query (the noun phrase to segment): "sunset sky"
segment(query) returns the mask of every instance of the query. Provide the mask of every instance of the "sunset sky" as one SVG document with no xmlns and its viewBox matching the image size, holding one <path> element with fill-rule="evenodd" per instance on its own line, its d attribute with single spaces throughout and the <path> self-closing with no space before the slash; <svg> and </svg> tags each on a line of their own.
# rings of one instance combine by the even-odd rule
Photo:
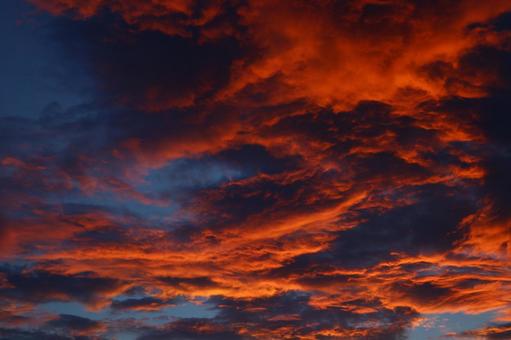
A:
<svg viewBox="0 0 511 340">
<path fill-rule="evenodd" d="M 511 0 L 0 0 L 0 340 L 170 340 L 511 339 Z"/>
</svg>

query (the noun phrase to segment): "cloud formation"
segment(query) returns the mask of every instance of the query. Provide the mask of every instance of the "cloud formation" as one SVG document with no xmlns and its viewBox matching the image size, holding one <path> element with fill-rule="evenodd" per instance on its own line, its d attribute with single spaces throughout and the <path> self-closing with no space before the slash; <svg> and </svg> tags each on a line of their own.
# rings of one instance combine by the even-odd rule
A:
<svg viewBox="0 0 511 340">
<path fill-rule="evenodd" d="M 56 97 L 39 115 L 0 115 L 0 250 L 0 339 L 120 339 L 128 334 L 139 339 L 399 339 L 408 338 L 428 314 L 494 315 L 493 320 L 479 329 L 445 330 L 442 337 L 508 338 L 511 288 L 510 140 L 508 107 L 511 94 L 511 5 L 503 1 L 292 1 L 201 1 L 31 0 L 37 18 L 46 17 L 45 34 L 65 65 L 72 59 L 93 79 L 93 100 L 63 108 Z"/>
</svg>

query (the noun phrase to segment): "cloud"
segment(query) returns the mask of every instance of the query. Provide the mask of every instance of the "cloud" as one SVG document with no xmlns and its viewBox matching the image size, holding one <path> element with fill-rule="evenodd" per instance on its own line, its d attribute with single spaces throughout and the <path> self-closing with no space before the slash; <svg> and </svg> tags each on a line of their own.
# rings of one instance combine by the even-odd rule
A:
<svg viewBox="0 0 511 340">
<path fill-rule="evenodd" d="M 452 334 L 451 336 L 454 338 L 472 338 L 477 339 L 475 338 L 498 339 L 504 339 L 508 338 L 511 334 L 511 324 L 498 324 L 493 326 L 489 326 L 478 330 L 471 330 L 462 332 L 458 334 Z"/>
<path fill-rule="evenodd" d="M 123 311 L 126 310 L 149 311 L 158 310 L 165 306 L 171 306 L 174 301 L 164 301 L 160 299 L 151 297 L 146 297 L 142 298 L 131 298 L 123 300 L 113 300 L 110 307 L 115 310 Z"/>
<path fill-rule="evenodd" d="M 68 314 L 60 314 L 57 319 L 54 319 L 47 322 L 44 327 L 51 329 L 56 330 L 65 334 L 90 335 L 94 334 L 100 331 L 104 330 L 105 327 L 100 322 L 86 318 Z"/>
<path fill-rule="evenodd" d="M 437 96 L 446 93 L 442 87 L 417 76 L 417 67 L 440 60 L 452 63 L 464 50 L 474 45 L 473 37 L 466 34 L 465 27 L 470 24 L 488 20 L 510 7 L 498 2 L 483 4 L 471 1 L 456 4 L 444 1 L 435 1 L 435 8 L 442 8 L 446 15 L 439 15 L 419 2 L 405 3 L 397 1 L 378 2 L 374 1 L 319 1 L 314 3 L 294 2 L 282 2 L 277 6 L 271 1 L 254 1 L 241 11 L 241 20 L 248 28 L 249 37 L 261 51 L 256 58 L 241 61 L 235 68 L 234 79 L 226 93 L 235 93 L 249 87 L 255 87 L 270 79 L 278 83 L 278 91 L 271 98 L 276 101 L 305 98 L 321 105 L 346 106 L 346 103 L 355 104 L 361 99 L 392 100 L 404 89 L 409 88 L 430 93 Z"/>
<path fill-rule="evenodd" d="M 77 59 L 82 62 L 92 76 L 99 98 L 111 104 L 130 109 L 141 109 L 154 112 L 162 111 L 173 108 L 185 108 L 202 104 L 228 81 L 229 69 L 232 60 L 241 53 L 238 44 L 233 38 L 199 44 L 189 39 L 159 32 L 134 30 L 114 13 L 103 12 L 87 20 L 72 21 L 63 17 L 55 23 L 50 34 L 56 36 L 60 45 L 62 55 Z"/>
<path fill-rule="evenodd" d="M 46 333 L 41 331 L 25 331 L 16 329 L 0 328 L 0 334 L 1 338 L 0 339 L 4 340 L 16 338 L 21 339 L 34 340 L 38 339 L 45 340 L 55 339 L 56 340 L 66 340 L 73 339 L 70 337 L 62 336 L 50 333 Z"/>
<path fill-rule="evenodd" d="M 246 337 L 239 335 L 220 324 L 212 323 L 198 319 L 186 319 L 172 323 L 165 327 L 157 330 L 153 330 L 141 335 L 137 338 L 138 340 L 161 339 L 177 339 L 190 340 L 207 339 L 218 340 L 222 339 L 229 340 L 237 340 L 246 339 Z"/>
<path fill-rule="evenodd" d="M 215 39 L 234 33 L 232 25 L 235 24 L 232 17 L 234 14 L 228 1 L 212 1 L 207 4 L 194 0 L 172 1 L 160 0 L 145 4 L 134 1 L 121 2 L 108 0 L 95 0 L 85 4 L 78 1 L 58 0 L 43 1 L 34 0 L 30 1 L 43 9 L 57 15 L 70 13 L 77 19 L 87 19 L 106 10 L 119 14 L 128 23 L 136 26 L 142 30 L 156 30 L 169 35 L 188 37 L 199 34 L 205 39 Z"/>
<path fill-rule="evenodd" d="M 511 239 L 509 235 L 510 149 L 508 115 L 510 84 L 509 4 L 501 1 L 407 1 L 178 1 L 156 0 L 150 2 L 99 0 L 86 3 L 72 0 L 31 1 L 37 8 L 50 13 L 45 37 L 63 61 L 71 60 L 93 79 L 92 100 L 65 109 L 52 102 L 37 116 L 0 116 L 0 256 L 7 264 L 0 266 L 0 301 L 7 306 L 0 316 L 1 323 L 13 323 L 0 331 L 3 338 L 99 338 L 127 333 L 140 339 L 337 339 L 341 338 L 402 339 L 423 313 L 485 313 L 509 309 Z M 507 336 L 507 319 L 478 330 L 463 330 L 451 336 Z M 80 303 L 88 309 L 83 314 L 78 310 L 47 312 L 49 302 Z M 215 310 L 210 318 L 186 318 L 188 305 Z"/>
<path fill-rule="evenodd" d="M 75 275 L 66 275 L 37 270 L 23 270 L 15 268 L 3 267 L 2 272 L 5 279 L 5 286 L 1 288 L 2 297 L 16 301 L 25 301 L 35 303 L 39 303 L 53 301 L 77 301 L 85 304 L 92 308 L 100 306 L 112 295 L 117 295 L 120 291 L 124 290 L 125 284 L 117 279 L 99 277 L 91 273 L 83 273 Z"/>
</svg>

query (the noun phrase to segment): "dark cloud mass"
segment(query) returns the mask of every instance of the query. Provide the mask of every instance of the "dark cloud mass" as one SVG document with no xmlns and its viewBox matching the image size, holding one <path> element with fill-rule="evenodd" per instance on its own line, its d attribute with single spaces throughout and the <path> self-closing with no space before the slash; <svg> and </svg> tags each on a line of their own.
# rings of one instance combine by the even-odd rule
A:
<svg viewBox="0 0 511 340">
<path fill-rule="evenodd" d="M 133 339 L 312 340 L 343 339 L 511 339 L 511 141 L 509 108 L 511 95 L 511 3 L 503 1 L 252 0 L 90 0 L 8 0 L 0 4 L 0 12 L 17 13 L 17 17 L 5 16 L 5 61 L 0 61 L 10 76 L 0 86 L 9 111 L 0 114 L 0 339 Z M 36 112 L 26 112 L 27 105 L 20 106 L 19 89 L 33 89 L 25 83 L 37 76 L 53 86 L 32 94 L 48 104 Z M 51 59 L 37 75 L 33 65 Z"/>
</svg>

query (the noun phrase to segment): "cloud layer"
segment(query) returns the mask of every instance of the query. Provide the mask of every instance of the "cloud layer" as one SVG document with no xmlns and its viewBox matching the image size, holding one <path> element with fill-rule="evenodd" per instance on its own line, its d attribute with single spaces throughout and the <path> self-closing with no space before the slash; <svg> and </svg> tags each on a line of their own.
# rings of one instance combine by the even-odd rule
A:
<svg viewBox="0 0 511 340">
<path fill-rule="evenodd" d="M 62 107 L 57 99 L 33 116 L 4 115 L 0 116 L 0 259 L 0 339 L 121 339 L 129 333 L 139 339 L 402 339 L 432 314 L 459 313 L 474 315 L 493 313 L 493 320 L 479 329 L 447 330 L 442 335 L 457 338 L 506 338 L 510 333 L 511 283 L 511 195 L 511 144 L 508 109 L 511 96 L 511 5 L 503 1 L 260 1 L 202 1 L 32 0 L 36 18 L 50 15 L 45 32 L 64 62 L 74 61 L 93 79 L 93 99 L 71 107 Z M 78 305 L 74 310 L 51 310 L 51 304 Z"/>
</svg>

